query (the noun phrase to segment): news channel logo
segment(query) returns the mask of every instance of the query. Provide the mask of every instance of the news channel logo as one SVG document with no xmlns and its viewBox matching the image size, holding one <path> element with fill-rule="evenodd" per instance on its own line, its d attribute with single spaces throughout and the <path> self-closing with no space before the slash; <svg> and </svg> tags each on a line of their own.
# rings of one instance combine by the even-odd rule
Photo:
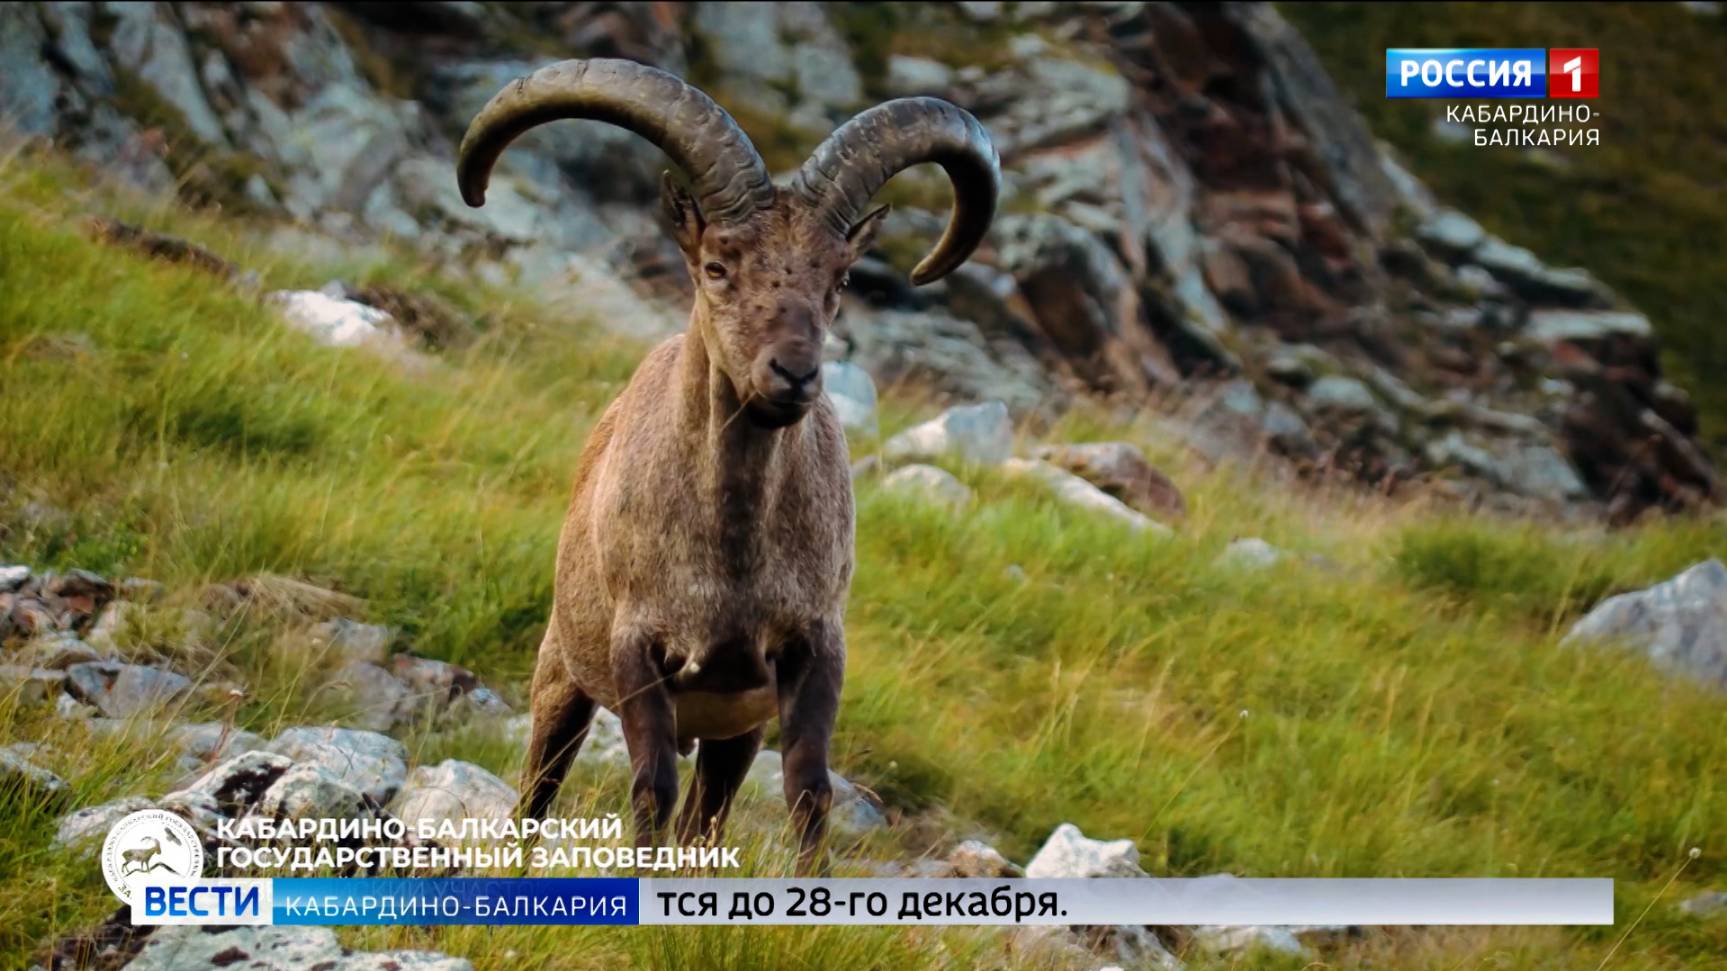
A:
<svg viewBox="0 0 1727 971">
<path fill-rule="evenodd" d="M 204 864 L 204 850 L 196 832 L 186 820 L 171 812 L 152 809 L 130 813 L 111 828 L 104 842 L 100 856 L 103 873 L 110 888 L 125 904 L 137 904 L 144 887 L 151 884 L 190 882 L 201 877 Z"/>
<path fill-rule="evenodd" d="M 1386 98 L 1507 99 L 1596 99 L 1599 94 L 1599 50 L 1562 48 L 1387 48 L 1386 53 Z"/>
</svg>

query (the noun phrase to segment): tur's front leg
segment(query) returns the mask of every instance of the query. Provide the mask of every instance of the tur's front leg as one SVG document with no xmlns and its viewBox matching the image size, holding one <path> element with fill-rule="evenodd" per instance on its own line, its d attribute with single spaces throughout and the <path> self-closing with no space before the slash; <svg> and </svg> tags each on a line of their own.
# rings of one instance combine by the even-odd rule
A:
<svg viewBox="0 0 1727 971">
<path fill-rule="evenodd" d="M 658 844 L 675 806 L 678 791 L 675 713 L 664 670 L 662 647 L 652 638 L 640 632 L 627 632 L 614 637 L 611 654 L 614 685 L 619 697 L 618 711 L 632 769 L 631 791 L 637 847 Z"/>
<path fill-rule="evenodd" d="M 815 626 L 805 637 L 789 645 L 779 658 L 777 672 L 785 796 L 800 840 L 798 870 L 805 875 L 825 869 L 823 842 L 832 796 L 828 762 L 829 748 L 840 698 L 845 658 L 843 631 L 837 622 L 824 622 Z"/>
</svg>

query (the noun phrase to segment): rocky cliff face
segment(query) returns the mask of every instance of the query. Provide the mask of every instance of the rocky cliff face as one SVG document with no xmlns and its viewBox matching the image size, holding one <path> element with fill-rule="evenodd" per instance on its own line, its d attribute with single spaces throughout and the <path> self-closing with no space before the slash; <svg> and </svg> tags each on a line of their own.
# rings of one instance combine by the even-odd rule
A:
<svg viewBox="0 0 1727 971">
<path fill-rule="evenodd" d="M 505 82 L 558 57 L 621 56 L 654 63 L 697 80 L 737 115 L 777 172 L 791 169 L 838 122 L 880 98 L 933 93 L 972 109 L 998 140 L 1007 188 L 999 221 L 978 258 L 945 282 L 914 292 L 904 271 L 942 222 L 947 192 L 938 173 L 906 172 L 884 194 L 896 207 L 875 256 L 859 266 L 839 330 L 848 356 L 883 381 L 920 381 L 960 399 L 999 398 L 1021 413 L 1055 412 L 1076 391 L 1111 395 L 1126 408 L 1156 408 L 1174 432 L 1214 456 L 1280 455 L 1306 475 L 1346 475 L 1388 490 L 1415 482 L 1495 505 L 1596 510 L 1623 520 L 1651 507 L 1682 509 L 1718 499 L 1723 486 L 1695 441 L 1696 419 L 1683 392 L 1660 379 L 1649 322 L 1581 269 L 1553 268 L 1438 203 L 1376 144 L 1297 34 L 1267 5 L 976 3 L 913 5 L 657 3 L 139 4 L 62 2 L 0 8 L 0 115 L 119 176 L 204 204 L 246 208 L 337 238 L 393 237 L 491 280 L 513 280 L 621 329 L 650 334 L 680 327 L 686 281 L 654 218 L 661 159 L 652 147 L 614 128 L 570 124 L 530 134 L 511 152 L 483 210 L 463 206 L 452 179 L 452 148 L 475 109 Z"/>
</svg>

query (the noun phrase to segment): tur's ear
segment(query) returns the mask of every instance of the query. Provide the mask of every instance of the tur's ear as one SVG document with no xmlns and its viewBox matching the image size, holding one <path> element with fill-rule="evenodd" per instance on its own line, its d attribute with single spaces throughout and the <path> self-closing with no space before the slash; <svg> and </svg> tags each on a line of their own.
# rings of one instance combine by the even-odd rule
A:
<svg viewBox="0 0 1727 971">
<path fill-rule="evenodd" d="M 699 243 L 705 223 L 694 199 L 687 190 L 675 181 L 670 170 L 662 173 L 662 204 L 674 240 L 685 255 L 694 260 L 699 252 Z"/>
<path fill-rule="evenodd" d="M 891 206 L 884 204 L 869 212 L 853 225 L 846 235 L 855 259 L 864 254 L 871 247 L 883 217 L 889 212 Z"/>
</svg>

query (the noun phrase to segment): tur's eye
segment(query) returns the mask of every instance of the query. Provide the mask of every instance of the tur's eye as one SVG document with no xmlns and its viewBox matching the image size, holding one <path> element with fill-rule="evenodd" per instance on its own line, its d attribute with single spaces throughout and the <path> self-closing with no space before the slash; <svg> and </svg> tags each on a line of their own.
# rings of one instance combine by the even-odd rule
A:
<svg viewBox="0 0 1727 971">
<path fill-rule="evenodd" d="M 849 284 L 849 271 L 840 276 L 836 286 L 836 290 L 844 290 Z"/>
<path fill-rule="evenodd" d="M 704 270 L 707 277 L 714 280 L 724 280 L 728 274 L 725 266 L 718 262 L 710 262 L 705 265 Z"/>
</svg>

